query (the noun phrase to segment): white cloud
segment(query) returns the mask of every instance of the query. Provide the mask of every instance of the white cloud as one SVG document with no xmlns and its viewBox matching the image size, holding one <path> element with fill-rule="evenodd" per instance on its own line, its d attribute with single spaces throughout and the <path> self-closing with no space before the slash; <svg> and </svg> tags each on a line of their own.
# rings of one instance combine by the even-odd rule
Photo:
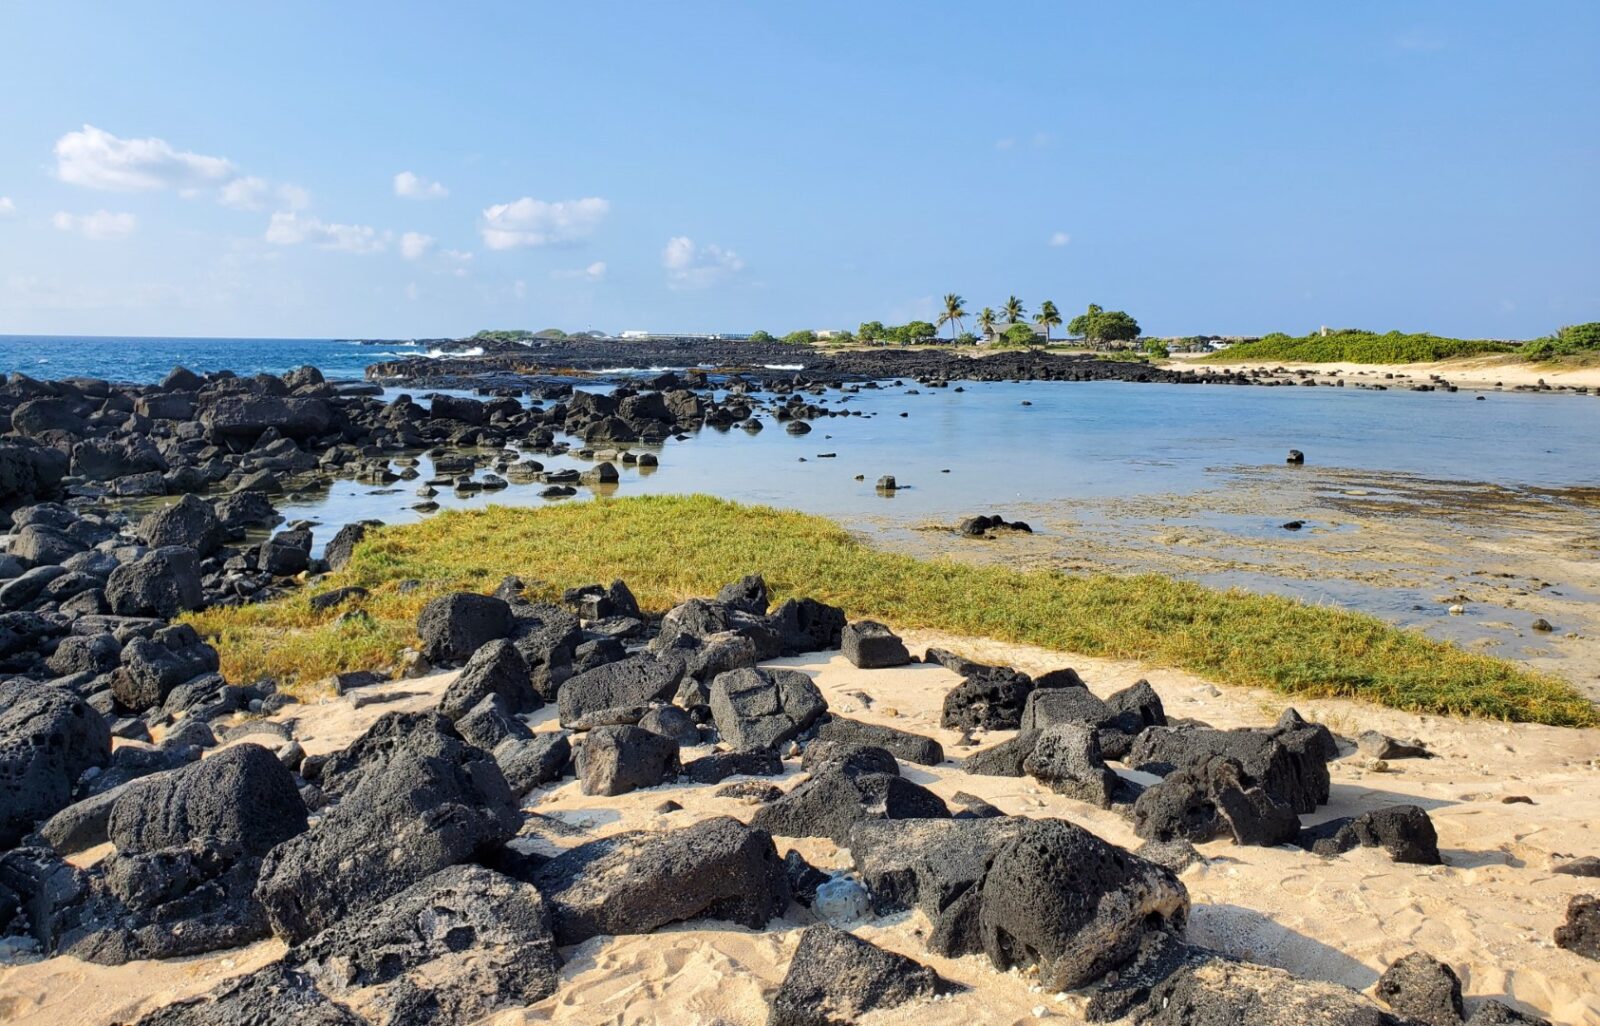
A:
<svg viewBox="0 0 1600 1026">
<path fill-rule="evenodd" d="M 279 206 L 293 210 L 303 209 L 309 205 L 309 192 L 302 187 L 286 184 L 275 187 L 264 179 L 254 176 L 246 176 L 234 179 L 221 187 L 218 196 L 219 203 L 235 209 L 253 211 L 263 209 L 270 199 L 276 199 Z"/>
<path fill-rule="evenodd" d="M 250 176 L 235 179 L 222 187 L 219 200 L 223 205 L 242 210 L 256 210 L 262 207 L 271 190 L 269 183 L 262 178 Z"/>
<path fill-rule="evenodd" d="M 410 171 L 404 171 L 395 175 L 393 181 L 394 194 L 398 197 L 419 200 L 445 198 L 450 192 L 441 183 L 421 177 Z"/>
<path fill-rule="evenodd" d="M 474 257 L 473 252 L 450 249 L 442 251 L 441 255 L 448 264 L 454 265 L 451 272 L 454 276 L 463 278 L 468 276 L 470 265 Z"/>
<path fill-rule="evenodd" d="M 603 198 L 593 197 L 567 201 L 548 202 L 525 197 L 511 203 L 492 206 L 483 211 L 482 235 L 484 242 L 490 249 L 501 250 L 524 246 L 542 246 L 572 242 L 590 235 L 609 212 L 609 202 Z"/>
<path fill-rule="evenodd" d="M 1071 239 L 1069 233 L 1058 231 L 1051 235 L 1049 241 L 1049 245 L 1053 247 L 1064 247 L 1070 243 Z"/>
<path fill-rule="evenodd" d="M 519 279 L 514 282 L 512 291 L 515 298 L 520 300 L 526 298 L 527 292 L 527 287 L 525 281 Z"/>
<path fill-rule="evenodd" d="M 160 138 L 123 139 L 86 124 L 82 130 L 65 134 L 54 144 L 58 177 L 64 182 L 95 189 L 130 192 L 166 189 L 192 190 L 221 183 L 235 177 L 235 167 L 228 159 L 177 150 Z"/>
<path fill-rule="evenodd" d="M 551 273 L 551 277 L 557 280 L 581 280 L 595 282 L 603 280 L 607 271 L 607 264 L 603 261 L 595 261 L 584 268 L 573 270 L 556 270 Z"/>
<path fill-rule="evenodd" d="M 0 196 L 0 218 L 6 218 L 16 216 L 16 207 L 12 199 L 8 196 Z"/>
<path fill-rule="evenodd" d="M 419 297 L 420 291 L 416 282 L 409 282 L 406 288 L 406 295 L 409 301 L 415 302 Z"/>
<path fill-rule="evenodd" d="M 278 187 L 277 193 L 282 205 L 292 210 L 302 210 L 310 205 L 310 194 L 307 189 L 293 184 L 283 184 Z"/>
<path fill-rule="evenodd" d="M 422 233 L 407 231 L 400 237 L 400 253 L 406 260 L 416 260 L 425 255 L 431 248 L 435 241 L 433 237 Z"/>
<path fill-rule="evenodd" d="M 668 273 L 669 286 L 675 289 L 707 288 L 744 268 L 744 261 L 734 252 L 713 244 L 699 246 L 691 238 L 680 236 L 669 240 L 662 252 L 662 264 Z"/>
<path fill-rule="evenodd" d="M 1013 149 L 1017 143 L 1014 137 L 1007 137 L 996 140 L 995 144 L 995 148 L 1003 151 Z"/>
<path fill-rule="evenodd" d="M 378 233 L 373 227 L 362 225 L 349 225 L 324 222 L 317 218 L 302 216 L 292 212 L 280 211 L 273 214 L 265 235 L 266 241 L 280 245 L 293 245 L 308 242 L 323 248 L 360 254 L 367 254 L 385 251 L 390 240 L 390 233 Z"/>
<path fill-rule="evenodd" d="M 119 239 L 130 235 L 136 228 L 136 217 L 130 213 L 116 213 L 100 210 L 90 214 L 76 215 L 66 212 L 57 212 L 51 220 L 57 229 L 81 235 L 85 238 L 96 241 Z"/>
</svg>

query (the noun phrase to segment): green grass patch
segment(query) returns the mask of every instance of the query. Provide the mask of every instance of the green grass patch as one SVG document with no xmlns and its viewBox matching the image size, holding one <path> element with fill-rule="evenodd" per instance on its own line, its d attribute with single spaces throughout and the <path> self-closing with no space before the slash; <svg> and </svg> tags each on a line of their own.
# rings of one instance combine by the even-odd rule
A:
<svg viewBox="0 0 1600 1026">
<path fill-rule="evenodd" d="M 1393 627 L 1376 618 L 1274 596 L 1212 589 L 1159 575 L 1089 576 L 922 559 L 876 549 L 825 518 L 696 495 L 600 500 L 534 509 L 500 507 L 448 512 L 418 524 L 383 529 L 370 534 L 344 570 L 295 595 L 267 604 L 202 612 L 189 618 L 201 632 L 214 637 L 230 680 L 314 681 L 335 670 L 385 667 L 411 638 L 416 615 L 428 599 L 454 589 L 489 591 L 507 574 L 516 574 L 546 598 L 576 585 L 624 578 L 645 607 L 659 612 L 692 596 L 706 596 L 745 573 L 762 572 L 777 597 L 809 596 L 842 606 L 852 618 L 876 618 L 904 628 L 928 628 L 1087 655 L 1136 660 L 1188 670 L 1222 683 L 1265 686 L 1287 695 L 1362 699 L 1401 709 L 1576 726 L 1596 724 L 1596 709 L 1564 681 Z M 311 611 L 309 595 L 348 584 L 371 589 L 355 617 Z M 404 580 L 423 582 L 402 592 Z"/>
<path fill-rule="evenodd" d="M 1368 364 L 1392 364 L 1433 362 L 1451 358 L 1514 352 L 1514 347 L 1500 342 L 1446 338 L 1428 334 L 1378 333 L 1348 330 L 1323 335 L 1315 334 L 1298 337 L 1276 332 L 1254 341 L 1239 343 L 1226 350 L 1202 357 L 1204 362 L 1227 363 L 1255 360 L 1309 363 L 1346 362 Z"/>
</svg>

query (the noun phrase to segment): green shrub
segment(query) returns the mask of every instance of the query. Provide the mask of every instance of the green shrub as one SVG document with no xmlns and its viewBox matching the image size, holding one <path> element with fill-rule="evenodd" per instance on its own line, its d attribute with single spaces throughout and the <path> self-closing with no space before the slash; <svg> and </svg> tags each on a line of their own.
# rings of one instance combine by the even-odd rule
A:
<svg viewBox="0 0 1600 1026">
<path fill-rule="evenodd" d="M 1405 334 L 1395 331 L 1384 334 L 1358 330 L 1342 330 L 1325 335 L 1313 334 L 1295 338 L 1284 333 L 1272 333 L 1258 340 L 1237 344 L 1226 350 L 1203 358 L 1213 362 L 1236 362 L 1242 360 L 1264 360 L 1311 363 L 1342 362 L 1369 364 L 1392 364 L 1430 362 L 1456 357 L 1511 352 L 1513 347 L 1500 342 L 1446 338 L 1428 334 Z"/>
<path fill-rule="evenodd" d="M 1530 359 L 1546 359 L 1589 352 L 1600 351 L 1600 321 L 1561 327 L 1554 335 L 1529 342 L 1521 348 L 1521 354 Z"/>
</svg>

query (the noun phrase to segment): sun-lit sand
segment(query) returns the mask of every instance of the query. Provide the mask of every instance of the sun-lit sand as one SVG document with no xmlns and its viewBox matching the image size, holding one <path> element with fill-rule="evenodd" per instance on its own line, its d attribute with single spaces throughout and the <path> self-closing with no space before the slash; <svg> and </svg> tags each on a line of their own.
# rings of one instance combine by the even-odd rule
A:
<svg viewBox="0 0 1600 1026">
<path fill-rule="evenodd" d="M 1411 715 L 1345 701 L 1296 702 L 1299 711 L 1349 737 L 1367 728 L 1426 742 L 1438 758 L 1394 762 L 1378 773 L 1353 754 L 1333 765 L 1333 802 L 1318 819 L 1404 802 L 1424 805 L 1435 821 L 1447 866 L 1395 865 L 1382 851 L 1362 849 L 1328 861 L 1294 848 L 1241 848 L 1224 841 L 1201 847 L 1211 861 L 1182 875 L 1194 901 L 1190 940 L 1311 977 L 1368 989 L 1390 960 L 1419 949 L 1450 963 L 1461 976 L 1469 1002 L 1496 996 L 1561 1023 L 1600 1023 L 1600 964 L 1554 946 L 1551 938 L 1571 894 L 1593 889 L 1592 882 L 1551 873 L 1552 864 L 1565 857 L 1600 853 L 1600 736 L 1593 732 Z M 764 1024 L 766 995 L 778 984 L 809 913 L 794 911 L 762 932 L 704 920 L 641 936 L 596 939 L 564 951 L 563 984 L 555 996 L 532 1007 L 498 1012 L 488 1024 Z M 861 672 L 835 653 L 778 661 L 811 673 L 836 713 L 935 736 L 953 761 L 933 769 L 905 765 L 903 773 L 949 800 L 958 790 L 981 797 L 1012 814 L 1066 817 L 1121 845 L 1140 843 L 1123 817 L 1052 794 L 1028 778 L 969 777 L 953 762 L 969 753 L 956 733 L 938 728 L 940 702 L 959 678 L 936 664 Z M 267 962 L 283 949 L 267 940 L 243 949 L 189 959 L 106 968 L 59 957 L 0 970 L 0 1021 L 41 1026 L 67 1023 L 96 1026 L 125 1020 Z M 1079 1020 L 1080 998 L 1036 992 L 1026 975 L 996 972 L 981 955 L 950 961 L 925 952 L 926 919 L 911 912 L 854 925 L 861 936 L 927 963 L 970 990 L 926 1005 L 902 1007 L 867 1021 L 960 1026 Z M 932 645 L 1035 672 L 1072 664 L 1101 696 L 1148 677 L 1172 716 L 1200 718 L 1219 726 L 1268 725 L 1285 706 L 1282 695 L 1219 686 L 1185 673 L 923 632 L 905 635 L 913 653 Z M 542 846 L 562 846 L 618 831 L 682 826 L 717 813 L 748 818 L 755 808 L 737 799 L 716 797 L 717 786 L 670 785 L 615 797 L 587 797 L 571 779 L 530 795 L 526 808 L 559 822 L 528 828 Z M 355 709 L 346 698 L 290 707 L 277 718 L 297 720 L 296 733 L 311 754 L 342 748 L 384 711 L 429 708 L 451 678 L 450 674 L 382 686 L 410 697 Z M 850 855 L 826 840 L 777 838 L 780 852 L 795 847 L 822 869 L 846 869 Z M 778 785 L 788 788 L 801 776 L 793 763 Z M 665 814 L 655 811 L 669 797 L 684 808 Z M 548 709 L 535 729 L 557 729 Z M 1003 731 L 978 740 L 980 747 L 1010 736 Z"/>
<path fill-rule="evenodd" d="M 1600 388 L 1600 366 L 1562 368 L 1526 362 L 1512 356 L 1499 355 L 1425 363 L 1375 365 L 1341 362 L 1319 363 L 1297 363 L 1277 361 L 1250 360 L 1199 363 L 1197 356 L 1180 354 L 1165 362 L 1164 367 L 1206 369 L 1222 372 L 1273 370 L 1292 372 L 1306 371 L 1317 377 L 1342 377 L 1353 383 L 1383 384 L 1392 387 L 1404 387 L 1409 384 L 1427 384 L 1435 375 L 1462 388 L 1483 389 L 1546 385 L 1573 388 Z"/>
</svg>

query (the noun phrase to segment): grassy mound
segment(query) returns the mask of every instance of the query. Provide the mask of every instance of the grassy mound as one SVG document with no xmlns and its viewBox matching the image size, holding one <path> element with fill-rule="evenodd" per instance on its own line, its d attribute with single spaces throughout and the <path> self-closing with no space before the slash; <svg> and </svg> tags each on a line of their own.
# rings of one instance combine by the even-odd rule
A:
<svg viewBox="0 0 1600 1026">
<path fill-rule="evenodd" d="M 1376 333 L 1361 331 L 1338 331 L 1325 336 L 1316 334 L 1296 338 L 1282 333 L 1274 333 L 1255 341 L 1240 343 L 1226 350 L 1201 358 L 1207 362 L 1228 363 L 1254 360 L 1310 363 L 1343 362 L 1370 364 L 1392 364 L 1432 362 L 1450 358 L 1512 352 L 1514 347 L 1499 342 L 1445 338 L 1428 334 Z"/>
<path fill-rule="evenodd" d="M 874 549 L 825 518 L 699 496 L 652 496 L 526 509 L 499 507 L 445 513 L 420 524 L 384 529 L 369 536 L 346 568 L 301 593 L 273 603 L 207 611 L 189 619 L 216 641 L 230 680 L 312 681 L 337 670 L 386 666 L 413 637 L 415 617 L 427 599 L 453 589 L 490 590 L 509 573 L 548 597 L 567 587 L 624 578 L 645 607 L 661 611 L 688 597 L 707 595 L 745 573 L 761 571 L 777 597 L 810 596 L 842 606 L 852 618 L 871 617 L 906 628 L 930 628 L 1090 655 L 1139 660 L 1182 668 L 1224 683 L 1265 686 L 1289 695 L 1355 697 L 1402 709 L 1568 725 L 1597 723 L 1595 708 L 1564 682 L 1387 625 L 1375 618 L 1279 597 L 1213 589 L 1161 576 L 1079 576 L 921 559 Z M 356 616 L 311 610 L 310 595 L 350 584 L 369 588 Z"/>
</svg>

